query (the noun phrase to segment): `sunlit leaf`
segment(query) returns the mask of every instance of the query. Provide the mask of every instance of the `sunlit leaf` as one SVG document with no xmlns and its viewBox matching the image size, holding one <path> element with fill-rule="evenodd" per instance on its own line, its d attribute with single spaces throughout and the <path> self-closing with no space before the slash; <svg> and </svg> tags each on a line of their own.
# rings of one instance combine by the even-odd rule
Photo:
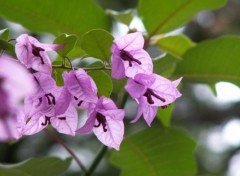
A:
<svg viewBox="0 0 240 176">
<path fill-rule="evenodd" d="M 124 139 L 119 152 L 113 151 L 111 158 L 112 163 L 113 163 L 121 169 L 121 176 L 137 176 L 141 175 L 156 176 L 191 176 L 195 175 L 196 171 L 196 165 L 194 157 L 195 143 L 192 139 L 180 130 L 172 129 L 162 129 L 158 127 L 152 127 L 134 135 L 128 137 Z"/>
<path fill-rule="evenodd" d="M 174 104 L 170 105 L 166 108 L 164 109 L 158 108 L 157 117 L 165 127 L 170 127 L 171 123 L 171 116 L 174 108 Z"/>
<path fill-rule="evenodd" d="M 180 27 L 191 20 L 194 16 L 197 13 L 203 10 L 210 10 L 219 8 L 223 6 L 227 1 L 228 0 L 140 0 L 139 3 L 138 7 L 139 15 L 142 19 L 145 26 L 149 34 L 152 35 L 159 33 L 165 33 L 173 30 Z"/>
<path fill-rule="evenodd" d="M 64 46 L 63 48 L 57 51 L 59 55 L 63 57 L 67 56 L 67 55 L 74 47 L 77 41 L 77 36 L 73 35 L 61 34 L 63 35 L 58 36 L 54 41 L 53 43 L 56 44 L 63 44 Z"/>
<path fill-rule="evenodd" d="M 119 12 L 112 10 L 107 10 L 106 13 L 108 14 L 115 19 L 115 20 L 127 25 L 131 25 L 130 24 L 134 16 L 134 11 L 131 9 L 121 12 Z"/>
<path fill-rule="evenodd" d="M 89 55 L 96 58 L 100 59 L 104 61 L 109 61 L 109 60 L 111 56 L 110 48 L 113 42 L 113 37 L 111 34 L 104 30 L 98 29 L 94 29 L 96 30 L 92 30 L 83 35 L 81 42 L 81 48 Z"/>
<path fill-rule="evenodd" d="M 94 1 L 90 0 L 70 0 L 72 1 L 56 0 L 45 1 L 39 0 L 0 0 L 0 16 L 1 16 L 11 21 L 21 24 L 28 29 L 33 32 L 49 32 L 57 35 L 61 33 L 66 33 L 80 35 L 94 28 L 100 28 L 104 29 L 109 30 L 110 26 L 110 19 L 105 13 Z"/>
<path fill-rule="evenodd" d="M 159 58 L 157 58 L 153 61 L 154 69 L 154 73 L 155 73 L 159 74 L 163 76 L 167 76 L 171 75 L 174 71 L 175 69 L 176 63 L 180 61 L 180 59 L 178 59 L 173 56 L 169 54 L 167 54 Z"/>
<path fill-rule="evenodd" d="M 206 83 L 213 84 L 220 81 L 225 81 L 234 83 L 240 85 L 240 71 L 239 67 L 240 63 L 240 36 L 225 36 L 215 39 L 213 39 L 202 42 L 185 53 L 182 61 L 178 63 L 175 71 L 174 75 L 178 77 L 182 76 L 184 81 L 188 81 L 202 83 Z"/>
<path fill-rule="evenodd" d="M 0 30 L 0 39 L 5 40 L 7 41 L 9 37 L 10 33 L 8 28 Z"/>
<path fill-rule="evenodd" d="M 176 57 L 181 57 L 186 51 L 196 45 L 186 36 L 184 35 L 177 35 L 175 36 L 170 36 L 159 39 L 157 43 L 156 44 L 160 49 L 169 53 Z"/>
</svg>

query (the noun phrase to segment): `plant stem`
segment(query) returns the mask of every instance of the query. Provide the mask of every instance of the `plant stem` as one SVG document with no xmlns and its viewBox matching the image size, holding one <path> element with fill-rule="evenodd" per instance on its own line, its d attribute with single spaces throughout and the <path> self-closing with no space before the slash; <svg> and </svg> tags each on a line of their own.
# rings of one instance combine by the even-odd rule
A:
<svg viewBox="0 0 240 176">
<path fill-rule="evenodd" d="M 95 159 L 91 165 L 87 172 L 85 172 L 84 176 L 91 176 L 91 175 L 95 170 L 99 164 L 103 157 L 106 153 L 108 151 L 108 147 L 106 146 L 102 146 L 102 147 L 99 151 Z"/>
<path fill-rule="evenodd" d="M 86 172 L 86 168 L 85 167 L 79 159 L 67 145 L 56 135 L 52 132 L 46 128 L 43 130 L 56 142 L 65 148 L 67 152 L 71 155 L 81 169 L 84 173 Z"/>
<path fill-rule="evenodd" d="M 86 71 L 97 70 L 111 70 L 111 68 L 109 67 L 98 67 L 94 68 L 81 68 Z M 67 66 L 59 65 L 52 65 L 53 68 L 66 69 L 72 70 L 73 69 L 77 70 L 79 68 L 73 68 L 75 67 L 72 68 Z"/>
</svg>

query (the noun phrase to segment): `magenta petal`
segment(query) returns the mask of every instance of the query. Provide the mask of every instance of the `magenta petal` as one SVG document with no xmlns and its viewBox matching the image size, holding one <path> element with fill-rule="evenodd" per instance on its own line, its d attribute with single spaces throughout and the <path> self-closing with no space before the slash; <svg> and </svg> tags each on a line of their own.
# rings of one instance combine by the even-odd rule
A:
<svg viewBox="0 0 240 176">
<path fill-rule="evenodd" d="M 87 120 L 83 126 L 76 131 L 76 133 L 84 134 L 88 134 L 88 133 L 92 132 L 92 130 L 96 120 L 96 113 L 95 111 L 91 113 L 89 114 L 91 115 L 89 115 Z"/>
<path fill-rule="evenodd" d="M 55 116 L 63 114 L 68 108 L 70 104 L 71 98 L 71 96 L 66 87 L 61 87 L 60 89 L 59 87 L 57 91 L 55 91 L 54 95 L 56 98 Z"/>
<path fill-rule="evenodd" d="M 42 73 L 38 72 L 33 74 L 34 78 L 33 78 L 35 85 L 36 90 L 35 94 L 38 94 L 39 95 L 51 92 L 54 92 L 57 88 L 55 80 L 49 75 Z"/>
<path fill-rule="evenodd" d="M 27 70 L 18 62 L 14 59 L 6 55 L 2 55 L 4 56 L 0 56 L 0 77 L 5 80 L 4 81 L 2 86 L 5 91 L 9 94 L 11 101 L 17 102 L 22 98 L 31 94 L 34 90 L 34 85 L 32 81 L 31 76 Z"/>
<path fill-rule="evenodd" d="M 139 105 L 138 108 L 137 113 L 133 120 L 132 119 L 131 123 L 134 123 L 138 121 L 142 115 L 143 113 L 143 104 L 141 103 L 139 103 L 141 99 L 139 100 L 138 101 Z"/>
<path fill-rule="evenodd" d="M 69 107 L 67 110 L 64 114 L 56 116 L 56 117 L 51 118 L 51 123 L 52 125 L 58 132 L 63 133 L 69 135 L 75 135 L 75 132 L 77 128 L 78 120 L 78 116 L 77 112 L 75 108 L 71 103 Z"/>
<path fill-rule="evenodd" d="M 111 77 L 115 79 L 121 79 L 125 77 L 125 70 L 124 65 L 119 55 L 117 54 L 113 54 L 111 59 L 112 65 L 111 73 Z"/>
<path fill-rule="evenodd" d="M 114 42 L 118 47 L 119 50 L 124 49 L 125 51 L 129 51 L 134 50 L 142 49 L 144 44 L 144 39 L 141 32 L 134 32 L 136 33 L 131 33 L 124 36 L 118 39 L 115 39 Z"/>
<path fill-rule="evenodd" d="M 129 78 L 125 87 L 126 91 L 129 93 L 132 98 L 138 98 L 143 95 L 146 91 L 146 87 L 143 85 L 136 82 L 132 79 L 130 77 L 130 80 Z"/>
<path fill-rule="evenodd" d="M 123 120 L 125 113 L 125 111 L 121 109 L 116 109 L 112 110 L 103 110 L 97 111 L 106 117 L 109 117 L 114 120 Z"/>
<path fill-rule="evenodd" d="M 141 107 L 143 112 L 143 116 L 149 127 L 150 125 L 151 127 L 151 124 L 157 113 L 157 111 L 158 107 L 156 106 L 152 106 L 148 104 L 146 98 L 144 97 L 142 97 L 140 101 Z"/>
<path fill-rule="evenodd" d="M 134 79 L 136 82 L 141 84 L 147 87 L 149 87 L 155 82 L 156 78 L 154 75 L 155 74 L 146 74 L 140 73 L 136 75 L 135 75 Z"/>
<path fill-rule="evenodd" d="M 119 150 L 119 147 L 122 141 L 124 133 L 124 125 L 122 120 L 116 120 L 111 118 L 107 116 L 106 115 L 107 127 L 107 131 L 105 132 L 104 133 L 103 128 L 97 127 L 99 128 L 93 128 L 93 132 L 102 143 L 107 146 L 113 148 L 117 150 Z M 97 122 L 96 123 L 97 125 Z"/>
<path fill-rule="evenodd" d="M 34 56 L 32 56 L 32 63 L 31 68 L 37 71 L 50 75 L 52 74 L 52 64 L 49 57 L 48 56 L 45 52 L 43 52 L 39 54 L 43 57 L 42 58 L 44 63 L 43 65 L 42 62 L 38 57 Z"/>
<path fill-rule="evenodd" d="M 46 126 L 47 125 L 43 125 L 41 124 L 45 122 L 45 116 L 41 114 L 37 114 L 33 116 L 32 117 L 30 121 L 29 121 L 23 129 L 22 133 L 25 135 L 32 135 L 39 132 L 45 128 Z"/>
<path fill-rule="evenodd" d="M 117 107 L 113 101 L 109 98 L 107 98 L 103 96 L 101 97 L 100 97 L 98 101 L 96 110 L 98 111 L 99 110 L 108 110 L 117 109 Z"/>
<path fill-rule="evenodd" d="M 150 87 L 156 94 L 165 99 L 165 101 L 164 102 L 154 97 L 153 96 L 154 104 L 152 105 L 157 106 L 164 106 L 169 104 L 173 102 L 178 98 L 182 95 L 181 94 L 176 88 L 174 84 L 169 80 L 165 78 L 155 74 L 153 74 L 156 79 L 154 83 Z"/>
<path fill-rule="evenodd" d="M 133 51 L 135 50 L 131 51 L 130 50 L 130 54 L 136 59 L 141 62 L 141 64 L 135 63 L 137 62 L 132 62 L 132 66 L 129 66 L 129 62 L 127 61 L 122 62 L 124 63 L 125 73 L 127 77 L 134 78 L 135 75 L 139 73 L 151 74 L 153 71 L 153 67 L 152 60 L 148 53 L 145 50 L 141 49 L 142 50 Z"/>
<path fill-rule="evenodd" d="M 68 90 L 72 96 L 73 98 L 74 105 L 77 107 L 85 109 L 88 108 L 89 104 L 92 103 L 96 103 L 97 101 L 97 89 L 96 85 L 91 77 L 82 69 L 78 69 L 78 70 L 71 71 L 70 73 L 64 72 L 63 75 L 64 80 L 65 84 L 66 85 Z M 82 105 L 87 105 L 85 106 Z"/>
</svg>

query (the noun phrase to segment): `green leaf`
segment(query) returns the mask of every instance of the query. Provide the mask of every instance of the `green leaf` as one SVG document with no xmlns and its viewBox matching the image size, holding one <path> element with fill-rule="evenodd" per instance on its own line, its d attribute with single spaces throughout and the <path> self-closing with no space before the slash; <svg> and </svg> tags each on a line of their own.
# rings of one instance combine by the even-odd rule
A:
<svg viewBox="0 0 240 176">
<path fill-rule="evenodd" d="M 224 6 L 227 1 L 228 0 L 140 0 L 139 3 L 138 8 L 139 14 L 142 19 L 145 26 L 150 36 L 151 36 L 158 33 L 165 33 L 173 30 L 179 27 L 180 27 L 191 20 L 194 16 L 194 15 L 200 11 L 205 10 L 211 10 L 219 8 L 223 6 Z"/>
<path fill-rule="evenodd" d="M 48 158 L 37 158 L 29 159 L 17 164 L 5 165 L 1 164 L 0 167 L 0 175 L 3 176 L 51 176 L 57 176 L 61 174 L 66 171 L 69 167 L 71 163 L 71 158 L 68 158 L 64 160 L 54 157 L 50 157 Z"/>
<path fill-rule="evenodd" d="M 133 9 L 130 9 L 122 12 L 118 12 L 113 10 L 107 10 L 106 13 L 116 20 L 117 21 L 118 21 L 129 26 L 134 16 L 134 12 Z"/>
<path fill-rule="evenodd" d="M 99 70 L 92 70 L 87 72 L 89 76 L 91 76 L 96 84 L 96 85 L 98 89 L 98 96 L 103 96 L 110 97 L 111 94 L 113 89 L 113 84 L 110 76 L 105 71 Z M 96 68 L 103 67 L 103 63 L 102 63 L 98 61 L 87 66 L 87 68 Z"/>
<path fill-rule="evenodd" d="M 240 71 L 239 67 L 240 63 L 240 36 L 225 36 L 215 39 L 213 39 L 202 42 L 185 53 L 182 61 L 178 63 L 174 75 L 178 77 L 183 75 L 183 80 L 187 80 L 193 82 L 214 84 L 220 81 L 225 81 L 234 83 L 240 86 Z"/>
<path fill-rule="evenodd" d="M 0 39 L 0 51 L 3 50 L 8 52 L 12 55 L 15 56 L 15 49 L 13 45 L 2 39 Z"/>
<path fill-rule="evenodd" d="M 97 58 L 108 62 L 111 56 L 110 48 L 112 44 L 114 39 L 112 35 L 106 31 L 104 30 L 99 29 L 95 29 L 93 30 L 92 30 L 83 35 L 81 42 L 81 48 L 89 55 L 95 58 Z"/>
<path fill-rule="evenodd" d="M 35 0 L 0 0 L 0 15 L 8 20 L 19 23 L 28 29 L 33 32 L 48 32 L 52 33 L 56 35 L 63 33 L 75 34 L 79 36 L 88 31 L 94 28 L 100 28 L 108 30 L 110 29 L 110 18 L 106 15 L 104 11 L 91 0 L 71 0 L 71 2 L 62 0 L 53 0 L 49 1 Z"/>
<path fill-rule="evenodd" d="M 0 30 L 0 39 L 7 41 L 9 37 L 10 33 L 8 28 Z"/>
<path fill-rule="evenodd" d="M 77 41 L 77 36 L 73 35 L 61 34 L 63 35 L 58 36 L 54 41 L 53 43 L 56 44 L 63 44 L 64 46 L 65 47 L 57 51 L 58 54 L 63 57 L 67 56 L 67 55 L 74 47 Z"/>
<path fill-rule="evenodd" d="M 162 123 L 165 127 L 170 127 L 171 123 L 171 116 L 174 108 L 174 104 L 170 105 L 165 109 L 158 108 L 157 117 Z"/>
<path fill-rule="evenodd" d="M 64 85 L 64 81 L 62 75 L 63 72 L 66 71 L 65 69 L 55 68 L 53 70 L 53 76 L 56 82 L 57 86 L 63 86 Z"/>
<path fill-rule="evenodd" d="M 194 44 L 187 36 L 183 35 L 177 35 L 175 36 L 170 36 L 159 39 L 155 46 L 157 46 L 164 51 L 165 51 L 171 54 L 176 57 L 181 58 L 182 55 L 189 49 L 195 46 L 195 42 Z"/>
<path fill-rule="evenodd" d="M 196 171 L 196 164 L 194 158 L 195 142 L 188 136 L 180 130 L 172 129 L 166 129 L 156 128 L 152 127 L 134 135 L 125 138 L 121 146 L 120 151 L 113 151 L 111 157 L 111 161 L 121 169 L 121 176 L 137 176 L 141 175 L 154 176 L 191 176 L 195 175 Z"/>
<path fill-rule="evenodd" d="M 174 71 L 175 69 L 176 63 L 180 61 L 180 59 L 178 59 L 169 54 L 165 54 L 167 55 L 162 56 L 159 58 L 158 58 L 153 61 L 154 69 L 154 73 L 159 74 L 161 74 L 163 76 L 167 76 L 171 75 Z"/>
</svg>

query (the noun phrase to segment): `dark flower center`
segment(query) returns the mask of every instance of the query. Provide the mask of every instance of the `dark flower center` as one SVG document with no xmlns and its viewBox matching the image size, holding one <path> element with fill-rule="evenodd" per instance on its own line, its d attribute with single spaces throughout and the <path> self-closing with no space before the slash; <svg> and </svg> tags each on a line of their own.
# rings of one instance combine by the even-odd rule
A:
<svg viewBox="0 0 240 176">
<path fill-rule="evenodd" d="M 130 53 L 124 50 L 120 50 L 120 56 L 122 60 L 130 62 L 129 63 L 129 67 L 132 67 L 132 62 L 135 62 L 140 65 L 142 64 L 139 60 L 134 58 Z"/>
<path fill-rule="evenodd" d="M 44 64 L 44 61 L 41 55 L 40 56 L 40 51 L 45 51 L 43 48 L 35 46 L 36 45 L 32 45 L 32 54 L 35 56 L 40 58 L 41 60 L 41 64 Z"/>
<path fill-rule="evenodd" d="M 43 126 L 50 125 L 51 123 L 50 118 L 52 117 L 46 116 L 45 117 L 45 121 L 40 124 Z"/>
<path fill-rule="evenodd" d="M 100 113 L 97 113 L 96 118 L 98 122 L 98 124 L 93 126 L 96 127 L 100 127 L 100 125 L 102 125 L 104 133 L 105 132 L 107 132 L 107 128 L 105 127 L 107 127 L 106 120 L 105 116 Z"/>
<path fill-rule="evenodd" d="M 80 100 L 77 105 L 77 106 L 81 106 L 81 105 L 83 102 L 83 100 Z M 77 102 L 78 98 L 75 96 L 74 97 L 74 98 Z"/>
<path fill-rule="evenodd" d="M 52 105 L 56 105 L 56 101 L 54 96 L 50 93 L 46 94 L 45 95 L 46 99 L 47 97 L 48 103 L 49 105 L 54 104 Z M 40 100 L 39 99 L 39 101 L 40 101 Z"/>
<path fill-rule="evenodd" d="M 148 88 L 145 93 L 144 96 L 146 97 L 149 104 L 154 104 L 154 102 L 152 98 L 152 96 L 153 96 L 163 102 L 167 101 L 166 100 L 155 93 L 154 92 L 153 90 Z"/>
<path fill-rule="evenodd" d="M 59 120 L 66 120 L 66 117 L 58 117 Z"/>
</svg>

